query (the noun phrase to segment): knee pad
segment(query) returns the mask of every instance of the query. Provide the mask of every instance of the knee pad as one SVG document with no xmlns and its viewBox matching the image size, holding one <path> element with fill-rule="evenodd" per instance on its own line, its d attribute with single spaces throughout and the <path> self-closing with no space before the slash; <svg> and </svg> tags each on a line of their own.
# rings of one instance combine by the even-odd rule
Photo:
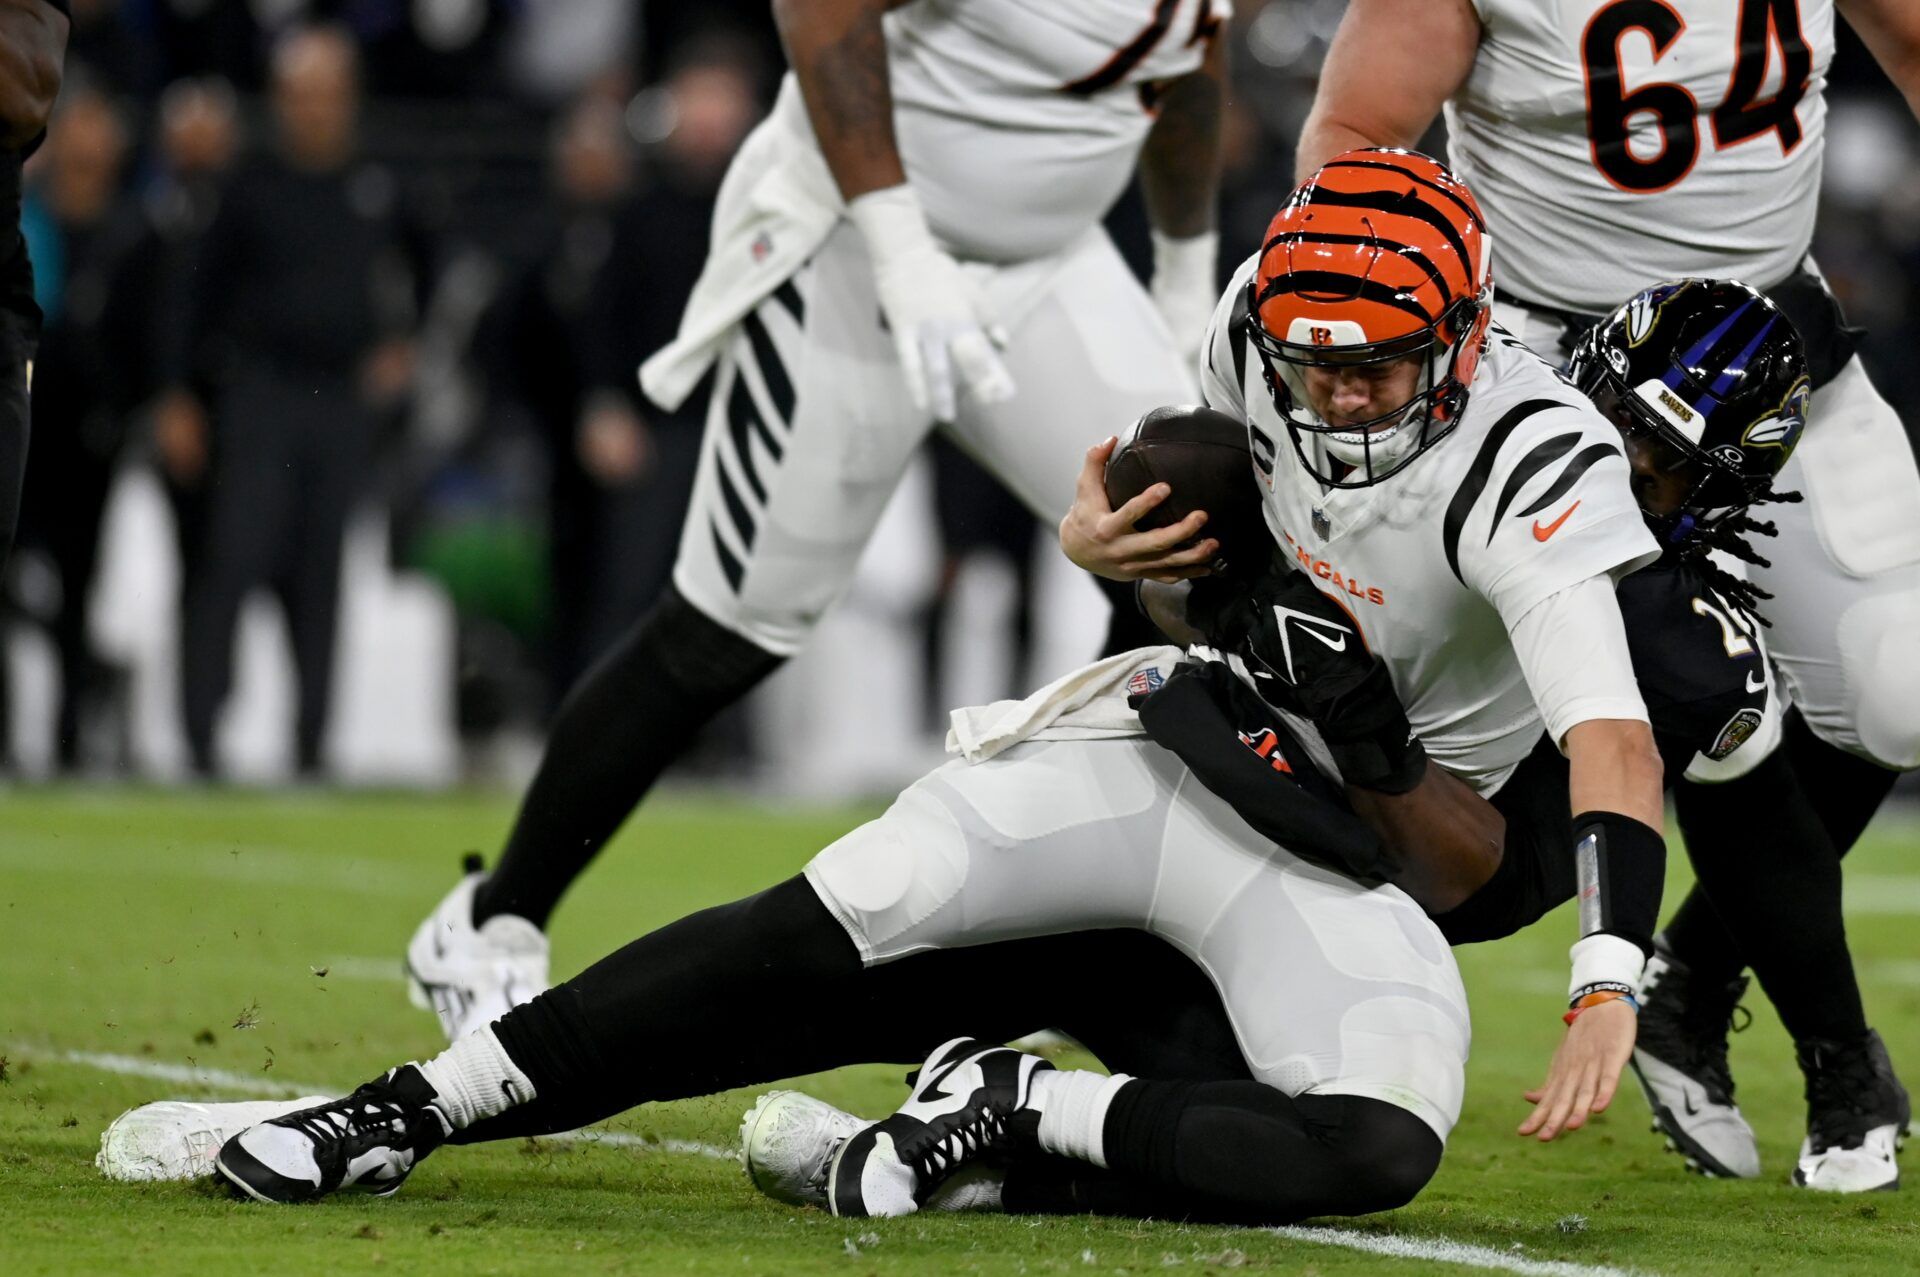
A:
<svg viewBox="0 0 1920 1277">
<path fill-rule="evenodd" d="M 1865 757 L 1892 771 L 1920 769 L 1920 659 L 1916 659 L 1914 635 L 1920 632 L 1920 590 L 1910 590 L 1874 599 L 1851 610 L 1844 619 L 1841 634 L 1842 655 L 1855 716 L 1855 741 L 1827 739 L 1840 747 Z"/>
</svg>

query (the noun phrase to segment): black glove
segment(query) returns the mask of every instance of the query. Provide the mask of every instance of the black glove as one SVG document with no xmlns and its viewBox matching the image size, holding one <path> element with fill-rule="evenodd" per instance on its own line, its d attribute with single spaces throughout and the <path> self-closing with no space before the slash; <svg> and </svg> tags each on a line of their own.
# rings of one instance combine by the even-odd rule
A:
<svg viewBox="0 0 1920 1277">
<path fill-rule="evenodd" d="M 1425 772 L 1425 751 L 1413 734 L 1385 664 L 1371 653 L 1351 616 L 1299 572 L 1290 570 L 1263 578 L 1251 592 L 1254 612 L 1241 654 L 1263 699 L 1273 705 L 1314 721 L 1348 784 L 1394 794 L 1405 793 L 1416 786 Z"/>
<path fill-rule="evenodd" d="M 1306 859 L 1363 879 L 1385 878 L 1385 856 L 1379 837 L 1346 808 L 1344 796 L 1315 769 L 1285 723 L 1221 661 L 1189 661 L 1180 664 L 1162 686 L 1138 701 L 1142 725 L 1153 740 L 1179 757 L 1207 789 L 1228 803 L 1254 830 Z"/>
</svg>

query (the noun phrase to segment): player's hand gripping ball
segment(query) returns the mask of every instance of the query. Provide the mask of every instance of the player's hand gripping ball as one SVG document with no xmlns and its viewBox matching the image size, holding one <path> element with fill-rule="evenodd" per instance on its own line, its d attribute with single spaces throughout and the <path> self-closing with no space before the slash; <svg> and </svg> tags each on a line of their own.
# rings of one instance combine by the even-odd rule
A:
<svg viewBox="0 0 1920 1277">
<path fill-rule="evenodd" d="M 1146 413 L 1120 440 L 1104 467 L 1104 485 L 1110 505 L 1116 510 L 1156 483 L 1167 483 L 1171 494 L 1140 516 L 1134 529 L 1144 531 L 1175 525 L 1196 511 L 1204 511 L 1208 518 L 1200 534 L 1185 544 L 1211 538 L 1219 547 L 1208 565 L 1214 574 L 1248 580 L 1258 575 L 1271 559 L 1274 545 L 1261 513 L 1260 490 L 1254 475 L 1245 423 L 1231 416 L 1200 405 L 1161 407 Z"/>
</svg>

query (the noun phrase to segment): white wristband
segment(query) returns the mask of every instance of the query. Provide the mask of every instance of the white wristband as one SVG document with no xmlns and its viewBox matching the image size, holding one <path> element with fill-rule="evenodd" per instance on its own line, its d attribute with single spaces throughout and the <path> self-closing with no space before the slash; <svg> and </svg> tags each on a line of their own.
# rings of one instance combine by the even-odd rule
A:
<svg viewBox="0 0 1920 1277">
<path fill-rule="evenodd" d="M 1156 275 L 1165 272 L 1175 278 L 1192 278 L 1204 281 L 1209 292 L 1213 290 L 1218 256 L 1219 236 L 1218 231 L 1209 231 L 1189 237 L 1177 238 L 1167 235 L 1156 229 L 1151 231 L 1154 269 Z"/>
<path fill-rule="evenodd" d="M 908 184 L 902 184 L 859 195 L 847 204 L 847 215 L 859 230 L 873 259 L 876 273 L 883 272 L 889 263 L 904 258 L 914 258 L 939 250 L 930 230 L 923 207 L 917 195 Z"/>
<path fill-rule="evenodd" d="M 1571 947 L 1572 974 L 1569 989 L 1569 998 L 1575 996 L 1582 990 L 1596 984 L 1619 984 L 1637 990 L 1646 960 L 1640 948 L 1632 942 L 1606 932 L 1585 936 Z"/>
</svg>

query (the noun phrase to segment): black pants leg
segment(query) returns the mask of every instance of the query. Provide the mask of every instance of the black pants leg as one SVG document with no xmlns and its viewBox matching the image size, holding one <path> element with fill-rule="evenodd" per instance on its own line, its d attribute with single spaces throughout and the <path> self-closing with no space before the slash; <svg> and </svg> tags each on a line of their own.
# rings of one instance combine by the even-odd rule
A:
<svg viewBox="0 0 1920 1277">
<path fill-rule="evenodd" d="M 765 678 L 782 661 L 709 619 L 670 588 L 651 612 L 602 658 L 570 694 L 555 719 L 541 763 L 521 805 L 504 852 L 475 903 L 476 922 L 499 913 L 519 914 L 544 927 L 557 901 L 650 790 L 657 778 L 691 743 L 699 728 Z"/>
<path fill-rule="evenodd" d="M 216 419 L 220 427 L 206 494 L 206 528 L 198 568 L 183 600 L 181 665 L 183 713 L 188 741 L 197 769 L 212 771 L 214 739 L 220 712 L 231 688 L 235 630 L 243 601 L 252 590 L 265 586 L 284 571 L 285 549 L 299 496 L 298 448 L 275 414 L 284 402 L 272 383 L 260 373 L 244 373 L 223 397 Z"/>
<path fill-rule="evenodd" d="M 1663 931 L 1666 947 L 1700 979 L 1712 985 L 1731 982 L 1750 964 L 1795 1040 L 1854 1038 L 1866 1030 L 1866 1020 L 1843 926 L 1841 854 L 1831 837 L 1835 822 L 1818 811 L 1793 752 L 1790 742 L 1745 777 L 1721 785 L 1678 784 L 1675 791 L 1676 810 L 1698 881 Z"/>
<path fill-rule="evenodd" d="M 796 877 L 756 896 L 691 916 L 651 934 L 494 1023 L 495 1034 L 537 1090 L 536 1100 L 456 1133 L 455 1142 L 468 1143 L 557 1131 L 597 1121 L 640 1103 L 702 1094 L 860 1062 L 918 1060 L 943 1039 L 963 1034 L 1001 1041 L 1052 1023 L 1076 1035 L 1115 1070 L 1151 1075 L 1122 1087 L 1106 1124 L 1109 1171 L 1055 1157 L 1026 1156 L 1008 1174 L 1008 1205 L 1025 1211 L 1089 1211 L 1264 1222 L 1388 1209 L 1411 1199 L 1437 1167 L 1442 1143 L 1418 1117 L 1389 1103 L 1348 1096 L 1288 1096 L 1251 1078 L 1217 994 L 1203 972 L 1158 938 L 1126 930 L 1071 934 L 920 954 L 869 969 L 804 879 Z"/>
<path fill-rule="evenodd" d="M 284 428 L 296 432 L 301 480 L 290 522 L 284 571 L 274 584 L 285 609 L 297 677 L 296 758 L 299 771 L 310 776 L 320 770 L 322 750 L 331 712 L 338 633 L 342 559 L 347 522 L 359 494 L 371 451 L 372 422 L 348 384 L 311 387 L 304 396 L 287 395 L 281 419 Z"/>
</svg>

